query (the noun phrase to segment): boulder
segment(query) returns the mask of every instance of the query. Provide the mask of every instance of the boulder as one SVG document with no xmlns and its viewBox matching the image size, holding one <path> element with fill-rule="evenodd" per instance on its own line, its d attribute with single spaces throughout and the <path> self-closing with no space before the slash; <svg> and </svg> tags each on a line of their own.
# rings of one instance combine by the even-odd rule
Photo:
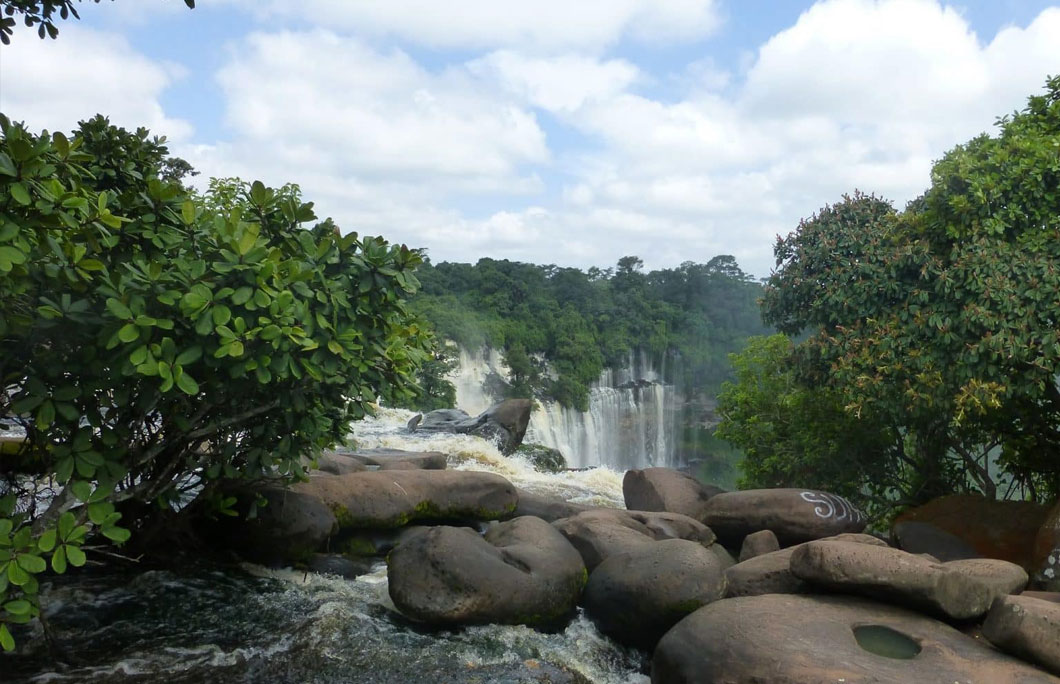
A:
<svg viewBox="0 0 1060 684">
<path fill-rule="evenodd" d="M 930 555 L 940 561 L 982 558 L 981 554 L 966 541 L 930 523 L 907 520 L 893 524 L 891 530 L 891 536 L 898 547 L 911 553 Z"/>
<path fill-rule="evenodd" d="M 812 593 L 812 587 L 791 573 L 790 562 L 792 554 L 800 546 L 796 546 L 769 553 L 760 555 L 734 565 L 726 570 L 727 588 L 727 596 L 732 597 L 757 595 L 775 593 L 789 594 Z M 887 547 L 886 543 L 871 535 L 850 533 L 828 538 L 819 541 L 846 541 L 874 546 Z"/>
<path fill-rule="evenodd" d="M 714 541 L 714 534 L 700 522 L 679 514 L 625 511 L 614 509 L 592 509 L 552 523 L 581 554 L 587 568 L 591 571 L 610 555 L 653 544 L 658 540 L 678 538 L 694 541 L 704 546 L 710 546 Z"/>
<path fill-rule="evenodd" d="M 1059 604 L 1060 604 L 1060 592 L 1032 591 L 1024 591 L 1019 595 Z"/>
<path fill-rule="evenodd" d="M 600 630 L 622 644 L 649 650 L 653 649 L 661 637 L 680 620 L 703 605 L 719 599 L 724 595 L 725 583 L 722 564 L 710 550 L 695 542 L 681 539 L 670 539 L 609 556 L 591 574 L 583 596 L 583 605 Z"/>
<path fill-rule="evenodd" d="M 1060 500 L 1056 505 L 1052 508 L 1036 535 L 1032 564 L 1032 570 L 1036 586 L 1052 591 L 1060 591 Z"/>
<path fill-rule="evenodd" d="M 1003 559 L 1018 564 L 1033 573 L 1035 539 L 1046 519 L 1048 509 L 1040 504 L 1023 501 L 999 501 L 972 494 L 956 494 L 936 499 L 922 506 L 905 511 L 895 519 L 893 529 L 896 533 L 902 523 L 912 521 L 929 524 L 961 540 L 982 557 Z M 949 553 L 920 545 L 907 549 L 911 533 L 907 531 L 891 534 L 899 540 L 901 548 L 914 552 L 926 552 L 945 560 L 955 560 Z"/>
<path fill-rule="evenodd" d="M 549 522 L 572 516 L 584 511 L 590 510 L 594 507 L 572 503 L 560 498 L 531 492 L 523 489 L 518 489 L 518 503 L 514 516 L 533 516 L 541 518 Z"/>
<path fill-rule="evenodd" d="M 722 600 L 707 605 L 682 620 L 662 638 L 654 652 L 651 681 L 655 684 L 687 684 L 709 682 L 721 684 L 902 684 L 937 682 L 969 684 L 1057 684 L 1060 680 L 997 651 L 943 623 L 906 610 L 855 597 L 831 596 L 766 595 Z"/>
<path fill-rule="evenodd" d="M 447 458 L 442 452 L 417 452 L 386 448 L 355 450 L 344 448 L 325 450 L 318 460 L 317 471 L 338 475 L 369 470 L 407 470 L 418 469 L 441 470 L 447 468 Z"/>
<path fill-rule="evenodd" d="M 703 485 L 691 475 L 670 468 L 657 467 L 640 470 L 630 470 L 625 473 L 623 480 L 623 492 L 625 505 L 628 510 L 653 511 L 679 513 L 697 520 L 702 520 L 706 504 L 713 494 Z"/>
<path fill-rule="evenodd" d="M 476 435 L 495 443 L 500 451 L 507 456 L 513 453 L 522 442 L 528 425 L 533 403 L 528 399 L 508 399 L 492 406 L 484 412 L 473 418 L 460 409 L 440 409 L 412 418 L 407 426 L 410 431 L 433 432 L 447 432 Z"/>
<path fill-rule="evenodd" d="M 713 543 L 708 548 L 719 560 L 722 564 L 723 568 L 727 569 L 737 563 L 737 559 L 723 546 L 719 543 Z"/>
<path fill-rule="evenodd" d="M 362 472 L 368 470 L 367 465 L 362 461 L 351 456 L 350 454 L 338 451 L 325 450 L 317 460 L 316 470 L 322 472 L 337 475 L 343 475 L 355 472 Z"/>
<path fill-rule="evenodd" d="M 377 561 L 373 559 L 361 558 L 351 558 L 340 554 L 326 553 L 318 553 L 312 555 L 306 564 L 309 570 L 317 573 L 335 575 L 345 578 L 351 579 L 370 572 Z"/>
<path fill-rule="evenodd" d="M 984 559 L 966 559 L 943 563 L 943 567 L 952 572 L 958 572 L 978 581 L 986 584 L 991 588 L 992 596 L 992 601 L 1001 597 L 1022 592 L 1028 582 L 1028 576 L 1025 570 L 1016 564 L 998 559 Z"/>
<path fill-rule="evenodd" d="M 484 537 L 466 528 L 440 526 L 412 536 L 395 548 L 388 557 L 389 593 L 396 607 L 408 617 L 434 625 L 449 626 L 492 623 L 519 624 L 548 627 L 557 625 L 573 613 L 586 580 L 586 570 L 579 554 L 549 523 L 535 517 L 522 517 L 490 527 Z"/>
<path fill-rule="evenodd" d="M 258 493 L 267 500 L 267 505 L 258 507 L 254 519 L 247 519 L 245 506 L 255 499 L 255 494 L 244 494 L 239 497 L 241 508 L 239 516 L 215 521 L 203 530 L 205 536 L 215 538 L 222 547 L 230 549 L 251 560 L 267 564 L 306 562 L 318 551 L 326 549 L 331 539 L 339 530 L 339 524 L 331 509 L 318 497 L 311 494 L 278 487 L 268 487 Z"/>
<path fill-rule="evenodd" d="M 780 546 L 776 536 L 771 530 L 762 530 L 751 534 L 744 538 L 739 556 L 739 561 L 742 562 L 751 558 L 780 550 Z"/>
<path fill-rule="evenodd" d="M 950 569 L 943 565 L 898 549 L 849 542 L 827 541 L 813 541 L 800 546 L 791 554 L 790 567 L 792 575 L 814 586 L 844 593 L 852 593 L 892 602 L 953 620 L 963 620 L 978 617 L 986 613 L 996 595 L 994 587 L 966 573 Z"/>
<path fill-rule="evenodd" d="M 529 444 L 523 443 L 515 450 L 514 454 L 524 458 L 539 472 L 553 473 L 564 472 L 567 468 L 567 463 L 563 455 L 559 450 L 539 444 Z"/>
<path fill-rule="evenodd" d="M 862 532 L 867 522 L 866 517 L 844 498 L 830 493 L 801 489 L 759 489 L 728 492 L 714 496 L 705 505 L 702 521 L 711 528 L 723 543 L 737 547 L 747 535 L 766 529 L 773 531 L 782 547 L 847 532 Z"/>
<path fill-rule="evenodd" d="M 382 529 L 400 527 L 418 520 L 470 520 L 485 521 L 510 517 L 518 504 L 515 486 L 499 475 L 483 472 L 436 470 L 395 470 L 331 475 L 314 475 L 306 482 L 294 484 L 290 490 L 318 498 L 331 510 L 342 528 Z"/>
<path fill-rule="evenodd" d="M 1054 674 L 1060 675 L 1060 604 L 1025 596 L 1006 596 L 995 602 L 983 626 L 983 635 L 997 647 L 1013 655 L 1038 664 Z"/>
</svg>

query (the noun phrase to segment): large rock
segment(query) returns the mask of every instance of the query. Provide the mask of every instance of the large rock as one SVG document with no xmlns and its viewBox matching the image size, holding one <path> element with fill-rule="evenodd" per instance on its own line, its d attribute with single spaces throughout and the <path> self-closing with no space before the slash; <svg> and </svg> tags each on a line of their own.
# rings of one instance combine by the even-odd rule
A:
<svg viewBox="0 0 1060 684">
<path fill-rule="evenodd" d="M 669 629 L 684 617 L 703 605 L 719 599 L 724 595 L 725 583 L 722 564 L 712 552 L 697 542 L 679 539 L 669 539 L 610 556 L 594 569 L 585 590 L 583 603 L 590 616 L 603 632 L 623 644 L 651 650 Z"/>
<path fill-rule="evenodd" d="M 847 542 L 815 541 L 802 545 L 791 554 L 790 569 L 794 576 L 812 585 L 840 592 L 858 594 L 895 603 L 954 620 L 963 620 L 977 617 L 986 613 L 997 594 L 992 586 L 968 573 L 949 569 L 944 565 L 898 549 Z"/>
<path fill-rule="evenodd" d="M 983 626 L 983 634 L 992 643 L 1007 652 L 1040 665 L 1051 672 L 1060 675 L 1060 604 L 1025 596 L 1006 596 L 995 602 Z"/>
<path fill-rule="evenodd" d="M 1024 569 L 1016 564 L 998 559 L 981 558 L 983 559 L 966 559 L 947 562 L 942 565 L 949 571 L 961 573 L 979 582 L 984 583 L 990 587 L 993 599 L 1022 592 L 1028 582 L 1028 575 Z"/>
<path fill-rule="evenodd" d="M 535 517 L 523 517 L 493 526 L 483 538 L 468 528 L 435 527 L 411 537 L 396 547 L 388 557 L 389 593 L 396 607 L 405 615 L 431 624 L 449 626 L 492 623 L 554 626 L 573 612 L 586 579 L 586 570 L 578 553 L 549 523 Z"/>
<path fill-rule="evenodd" d="M 830 493 L 801 489 L 761 489 L 721 493 L 706 502 L 702 521 L 711 528 L 722 542 L 736 548 L 745 536 L 761 530 L 772 530 L 782 546 L 784 546 L 849 532 L 862 532 L 867 522 L 866 517 L 844 498 Z"/>
<path fill-rule="evenodd" d="M 966 541 L 930 523 L 908 520 L 892 524 L 891 536 L 898 547 L 911 553 L 931 555 L 941 561 L 983 558 L 981 554 Z"/>
<path fill-rule="evenodd" d="M 670 468 L 656 467 L 639 470 L 630 470 L 625 473 L 623 480 L 623 492 L 626 509 L 633 510 L 679 513 L 701 521 L 707 501 L 721 491 L 716 488 L 708 488 L 690 475 Z"/>
<path fill-rule="evenodd" d="M 654 684 L 836 684 L 905 684 L 936 683 L 985 684 L 1058 684 L 1059 680 L 1031 666 L 1000 653 L 942 623 L 916 613 L 859 598 L 830 596 L 765 595 L 722 600 L 705 606 L 680 622 L 662 638 L 653 655 L 652 678 Z"/>
<path fill-rule="evenodd" d="M 1060 591 L 1060 501 L 1058 501 L 1046 518 L 1036 535 L 1032 566 L 1035 583 L 1041 588 L 1052 591 Z"/>
<path fill-rule="evenodd" d="M 208 537 L 214 537 L 225 548 L 231 549 L 248 559 L 268 564 L 277 563 L 307 563 L 316 552 L 327 548 L 331 539 L 339 530 L 339 524 L 331 509 L 317 497 L 311 494 L 277 487 L 268 487 L 258 493 L 268 502 L 266 506 L 258 506 L 254 519 L 247 519 L 245 507 L 240 510 L 240 516 L 211 523 L 203 532 Z M 239 495 L 240 505 L 245 506 L 256 498 L 256 494 L 244 493 Z"/>
<path fill-rule="evenodd" d="M 573 516 L 584 511 L 590 510 L 594 507 L 569 502 L 557 497 L 534 493 L 523 489 L 518 489 L 518 503 L 514 516 L 531 516 L 538 517 L 550 522 Z"/>
<path fill-rule="evenodd" d="M 552 523 L 581 554 L 587 568 L 591 571 L 605 559 L 614 554 L 653 544 L 662 539 L 687 539 L 705 546 L 713 544 L 714 536 L 710 529 L 697 521 L 680 514 L 624 511 L 613 509 L 593 509 Z"/>
<path fill-rule="evenodd" d="M 1021 501 L 999 501 L 972 494 L 959 494 L 938 498 L 922 506 L 905 511 L 895 519 L 893 529 L 901 547 L 915 553 L 929 553 L 943 560 L 953 560 L 952 556 L 922 545 L 910 546 L 909 541 L 912 537 L 908 531 L 900 532 L 901 524 L 910 521 L 929 524 L 961 540 L 982 557 L 1003 559 L 1020 565 L 1030 572 L 1034 571 L 1034 553 L 1035 539 L 1046 518 L 1049 509 L 1036 503 Z"/>
<path fill-rule="evenodd" d="M 495 443 L 503 454 L 509 455 L 515 451 L 522 442 L 528 425 L 533 403 L 528 399 L 508 399 L 492 406 L 484 412 L 473 418 L 465 412 L 458 409 L 440 409 L 411 419 L 407 425 L 410 431 L 446 432 L 477 435 Z"/>
<path fill-rule="evenodd" d="M 447 457 L 442 452 L 417 452 L 386 448 L 356 450 L 345 448 L 325 450 L 318 460 L 316 469 L 322 472 L 338 475 L 342 475 L 354 472 L 362 472 L 370 469 L 387 470 L 408 470 L 417 469 L 440 470 L 447 468 Z"/>
<path fill-rule="evenodd" d="M 743 541 L 740 552 L 739 557 L 740 562 L 768 553 L 772 553 L 780 550 L 779 542 L 775 534 L 770 530 L 762 530 L 746 536 Z"/>
<path fill-rule="evenodd" d="M 317 497 L 332 511 L 341 527 L 376 529 L 400 527 L 418 520 L 468 520 L 485 521 L 510 517 L 517 505 L 516 489 L 507 479 L 495 474 L 482 472 L 435 470 L 394 470 L 354 473 L 343 475 L 316 475 L 307 482 L 295 484 L 291 489 L 300 493 Z"/>
<path fill-rule="evenodd" d="M 779 593 L 787 594 L 812 593 L 812 587 L 791 573 L 790 562 L 792 554 L 800 545 L 756 556 L 733 565 L 726 570 L 727 588 L 727 596 L 732 597 Z M 885 542 L 868 534 L 848 533 L 823 539 L 819 541 L 845 541 L 883 547 L 887 546 Z"/>
</svg>

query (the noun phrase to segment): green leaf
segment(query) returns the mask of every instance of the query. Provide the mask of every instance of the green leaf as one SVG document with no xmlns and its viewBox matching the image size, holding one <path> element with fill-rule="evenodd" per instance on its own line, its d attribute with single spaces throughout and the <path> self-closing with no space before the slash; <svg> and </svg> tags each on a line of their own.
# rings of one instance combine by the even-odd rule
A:
<svg viewBox="0 0 1060 684">
<path fill-rule="evenodd" d="M 196 211 L 194 203 L 190 200 L 186 200 L 182 203 L 181 212 L 181 216 L 184 223 L 189 226 L 195 221 L 196 215 Z"/>
<path fill-rule="evenodd" d="M 221 326 L 228 323 L 232 316 L 231 311 L 228 307 L 217 303 L 212 310 L 212 318 L 215 326 Z"/>
<path fill-rule="evenodd" d="M 108 298 L 106 302 L 107 309 L 116 317 L 120 319 L 130 319 L 134 317 L 131 311 L 126 305 L 116 298 Z"/>
<path fill-rule="evenodd" d="M 60 545 L 52 556 L 51 561 L 52 570 L 59 574 L 64 574 L 67 568 L 67 561 L 65 547 L 64 545 Z"/>
<path fill-rule="evenodd" d="M 0 518 L 0 537 L 5 537 L 9 535 L 13 527 L 13 521 L 7 518 Z"/>
<path fill-rule="evenodd" d="M 39 556 L 32 554 L 18 554 L 17 559 L 18 565 L 28 572 L 33 573 L 39 573 L 46 571 L 46 562 Z"/>
<path fill-rule="evenodd" d="M 244 286 L 239 288 L 232 294 L 231 299 L 232 303 L 238 305 L 242 305 L 251 299 L 254 293 L 253 288 Z"/>
<path fill-rule="evenodd" d="M 261 181 L 256 180 L 252 183 L 250 195 L 253 203 L 259 207 L 263 207 L 266 200 L 266 189 L 264 185 Z"/>
<path fill-rule="evenodd" d="M 93 524 L 98 525 L 102 525 L 104 520 L 113 512 L 113 505 L 108 502 L 98 502 L 88 505 L 88 515 Z"/>
<path fill-rule="evenodd" d="M 69 545 L 65 545 L 66 553 L 69 563 L 75 567 L 82 567 L 85 563 L 87 559 L 85 554 L 79 547 L 67 544 Z"/>
<path fill-rule="evenodd" d="M 182 373 L 177 380 L 177 386 L 186 394 L 193 396 L 197 395 L 199 392 L 199 384 L 186 373 Z"/>
<path fill-rule="evenodd" d="M 14 651 L 16 645 L 14 640 L 8 629 L 7 624 L 0 623 L 0 648 L 7 652 Z"/>
<path fill-rule="evenodd" d="M 54 422 L 55 416 L 55 407 L 52 401 L 48 400 L 42 403 L 36 414 L 36 421 L 38 429 L 45 430 Z"/>
<path fill-rule="evenodd" d="M 12 160 L 6 153 L 0 152 L 0 174 L 1 174 L 13 177 L 17 177 L 17 170 Z"/>
<path fill-rule="evenodd" d="M 30 579 L 30 575 L 16 562 L 10 562 L 7 567 L 8 578 L 13 585 L 21 587 L 26 584 Z"/>
<path fill-rule="evenodd" d="M 0 261 L 6 261 L 13 264 L 23 264 L 26 260 L 26 255 L 20 250 L 11 246 L 0 246 Z"/>
<path fill-rule="evenodd" d="M 23 183 L 17 182 L 9 185 L 9 191 L 12 198 L 21 205 L 28 205 L 33 201 Z"/>
<path fill-rule="evenodd" d="M 72 512 L 67 511 L 60 516 L 58 523 L 58 529 L 59 537 L 64 541 L 68 539 L 76 524 L 76 518 Z"/>
<path fill-rule="evenodd" d="M 69 484 L 69 486 L 72 492 L 80 502 L 86 502 L 90 499 L 92 491 L 91 483 L 81 480 Z"/>
<path fill-rule="evenodd" d="M 130 531 L 124 528 L 116 527 L 106 527 L 102 529 L 102 534 L 116 543 L 121 544 L 128 540 L 131 536 Z"/>
<path fill-rule="evenodd" d="M 22 599 L 6 602 L 2 607 L 5 610 L 12 615 L 27 615 L 31 612 L 32 605 L 29 601 Z"/>
<path fill-rule="evenodd" d="M 43 533 L 38 541 L 38 547 L 42 552 L 47 553 L 53 550 L 57 541 L 57 531 L 53 528 L 47 530 Z"/>
<path fill-rule="evenodd" d="M 177 365 L 183 366 L 193 363 L 202 357 L 202 347 L 199 345 L 195 345 L 185 350 L 176 358 L 175 363 Z"/>
<path fill-rule="evenodd" d="M 118 338 L 123 342 L 128 343 L 138 339 L 140 334 L 137 325 L 130 323 L 122 327 L 118 332 Z"/>
</svg>

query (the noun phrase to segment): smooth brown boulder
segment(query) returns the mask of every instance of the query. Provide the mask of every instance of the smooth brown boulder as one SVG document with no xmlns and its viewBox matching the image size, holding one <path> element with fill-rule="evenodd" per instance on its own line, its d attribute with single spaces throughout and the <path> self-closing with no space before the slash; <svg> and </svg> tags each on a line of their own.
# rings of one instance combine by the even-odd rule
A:
<svg viewBox="0 0 1060 684">
<path fill-rule="evenodd" d="M 862 532 L 867 522 L 866 517 L 843 497 L 821 491 L 794 489 L 764 489 L 727 492 L 713 497 L 706 503 L 702 521 L 711 528 L 723 543 L 735 547 L 748 535 L 761 530 L 772 530 L 782 547 L 842 533 Z"/>
<path fill-rule="evenodd" d="M 228 548 L 251 560 L 267 564 L 280 563 L 300 563 L 309 561 L 317 551 L 326 550 L 340 526 L 330 508 L 316 496 L 280 487 L 268 487 L 256 493 L 239 495 L 240 516 L 218 520 L 203 529 L 204 536 L 215 539 L 223 548 Z M 264 497 L 268 505 L 258 507 L 254 519 L 248 519 L 246 506 L 258 496 Z"/>
<path fill-rule="evenodd" d="M 449 626 L 494 623 L 550 627 L 559 624 L 573 613 L 588 576 L 580 555 L 549 523 L 535 517 L 522 517 L 492 526 L 483 537 L 468 528 L 439 526 L 411 536 L 395 548 L 388 557 L 388 589 L 395 606 L 408 617 L 435 625 Z"/>
<path fill-rule="evenodd" d="M 623 492 L 626 509 L 630 510 L 668 512 L 682 514 L 701 521 L 706 504 L 712 495 L 711 491 L 690 475 L 670 468 L 656 467 L 640 470 L 630 470 L 625 473 L 623 480 Z"/>
<path fill-rule="evenodd" d="M 622 644 L 650 650 L 669 629 L 687 615 L 702 606 L 724 596 L 725 584 L 722 563 L 710 550 L 695 542 L 681 539 L 669 539 L 610 556 L 592 571 L 583 596 L 583 605 L 600 630 Z"/>
<path fill-rule="evenodd" d="M 935 499 L 922 506 L 905 511 L 895 519 L 894 530 L 903 522 L 912 521 L 929 524 L 961 540 L 982 557 L 997 558 L 1015 563 L 1033 573 L 1035 539 L 1049 512 L 1047 508 L 1039 504 L 1023 501 L 999 501 L 972 494 L 956 494 Z M 912 548 L 901 542 L 901 547 L 912 552 L 927 552 L 946 560 L 952 559 L 929 548 Z M 893 536 L 901 541 L 903 534 L 894 534 Z"/>
<path fill-rule="evenodd" d="M 687 539 L 709 547 L 714 541 L 714 536 L 710 529 L 697 521 L 680 514 L 624 511 L 615 509 L 593 509 L 552 523 L 581 554 L 587 568 L 591 571 L 610 555 L 652 544 L 659 540 L 675 538 Z"/>
<path fill-rule="evenodd" d="M 324 451 L 317 460 L 316 469 L 321 472 L 337 475 L 342 475 L 357 472 L 362 472 L 368 470 L 367 466 L 363 461 L 353 458 L 350 454 L 337 451 Z"/>
<path fill-rule="evenodd" d="M 993 599 L 1022 592 L 1028 583 L 1029 577 L 1025 570 L 1016 564 L 998 559 L 967 559 L 943 563 L 943 567 L 950 571 L 955 571 L 986 584 L 991 588 Z"/>
<path fill-rule="evenodd" d="M 514 514 L 516 517 L 528 515 L 538 517 L 550 522 L 575 515 L 584 511 L 590 510 L 594 507 L 569 502 L 557 497 L 539 494 L 522 489 L 518 489 L 518 504 Z"/>
<path fill-rule="evenodd" d="M 812 593 L 812 587 L 791 573 L 790 562 L 792 554 L 800 545 L 760 555 L 738 563 L 726 569 L 727 593 L 728 597 L 747 596 L 775 593 L 789 594 Z M 886 547 L 886 543 L 871 535 L 855 533 L 847 533 L 823 539 L 818 541 L 847 541 L 875 546 Z"/>
<path fill-rule="evenodd" d="M 341 528 L 382 529 L 400 527 L 419 520 L 470 520 L 485 521 L 510 517 L 517 505 L 516 487 L 499 475 L 484 472 L 437 470 L 394 470 L 331 475 L 324 474 L 312 476 L 309 481 L 293 485 L 291 490 L 320 498 L 334 514 Z"/>
<path fill-rule="evenodd" d="M 1001 653 L 939 621 L 902 609 L 855 597 L 833 596 L 764 595 L 723 600 L 708 604 L 680 622 L 663 637 L 654 652 L 651 681 L 655 684 L 926 684 L 1057 684 L 1060 679 Z"/>
<path fill-rule="evenodd" d="M 1060 591 L 1060 500 L 1056 505 L 1052 508 L 1036 535 L 1032 564 L 1032 571 L 1036 585 L 1040 588 L 1052 591 Z"/>
<path fill-rule="evenodd" d="M 981 554 L 966 541 L 930 523 L 907 520 L 894 523 L 891 529 L 891 536 L 897 547 L 912 553 L 930 555 L 940 561 L 982 558 Z"/>
<path fill-rule="evenodd" d="M 742 562 L 751 558 L 780 550 L 780 546 L 776 536 L 771 530 L 761 530 L 761 531 L 753 533 L 744 538 L 739 556 L 739 561 Z"/>
<path fill-rule="evenodd" d="M 809 584 L 839 592 L 857 594 L 902 605 L 934 615 L 956 620 L 975 618 L 986 613 L 997 593 L 990 585 L 967 574 L 898 549 L 849 542 L 827 541 L 814 541 L 802 545 L 793 551 L 790 562 L 791 574 Z"/>
<path fill-rule="evenodd" d="M 983 626 L 983 634 L 992 643 L 1001 649 L 1016 656 L 1035 663 L 1055 674 L 1060 675 L 1060 604 L 1025 596 L 1006 596 L 995 602 Z"/>
</svg>

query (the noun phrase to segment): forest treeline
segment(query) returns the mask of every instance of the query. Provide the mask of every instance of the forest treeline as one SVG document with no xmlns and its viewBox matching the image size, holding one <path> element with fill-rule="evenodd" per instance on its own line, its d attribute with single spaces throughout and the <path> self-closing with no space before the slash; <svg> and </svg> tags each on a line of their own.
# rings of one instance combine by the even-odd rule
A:
<svg viewBox="0 0 1060 684">
<path fill-rule="evenodd" d="M 647 354 L 656 370 L 687 392 L 713 395 L 732 372 L 727 355 L 742 348 L 748 337 L 765 332 L 757 304 L 763 286 L 741 270 L 732 256 L 722 255 L 703 263 L 686 262 L 675 268 L 645 271 L 640 257 L 624 256 L 614 268 L 584 270 L 484 258 L 475 263 L 426 263 L 416 272 L 423 288 L 410 302 L 411 308 L 429 320 L 440 336 L 470 350 L 486 347 L 500 350 L 511 372 L 511 383 L 503 390 L 510 396 L 546 398 L 587 411 L 589 388 L 605 368 L 626 366 L 631 352 Z M 451 404 L 450 389 L 439 378 L 451 364 L 441 350 L 435 364 L 425 366 L 420 379 L 425 391 L 420 408 L 431 408 Z"/>
</svg>

